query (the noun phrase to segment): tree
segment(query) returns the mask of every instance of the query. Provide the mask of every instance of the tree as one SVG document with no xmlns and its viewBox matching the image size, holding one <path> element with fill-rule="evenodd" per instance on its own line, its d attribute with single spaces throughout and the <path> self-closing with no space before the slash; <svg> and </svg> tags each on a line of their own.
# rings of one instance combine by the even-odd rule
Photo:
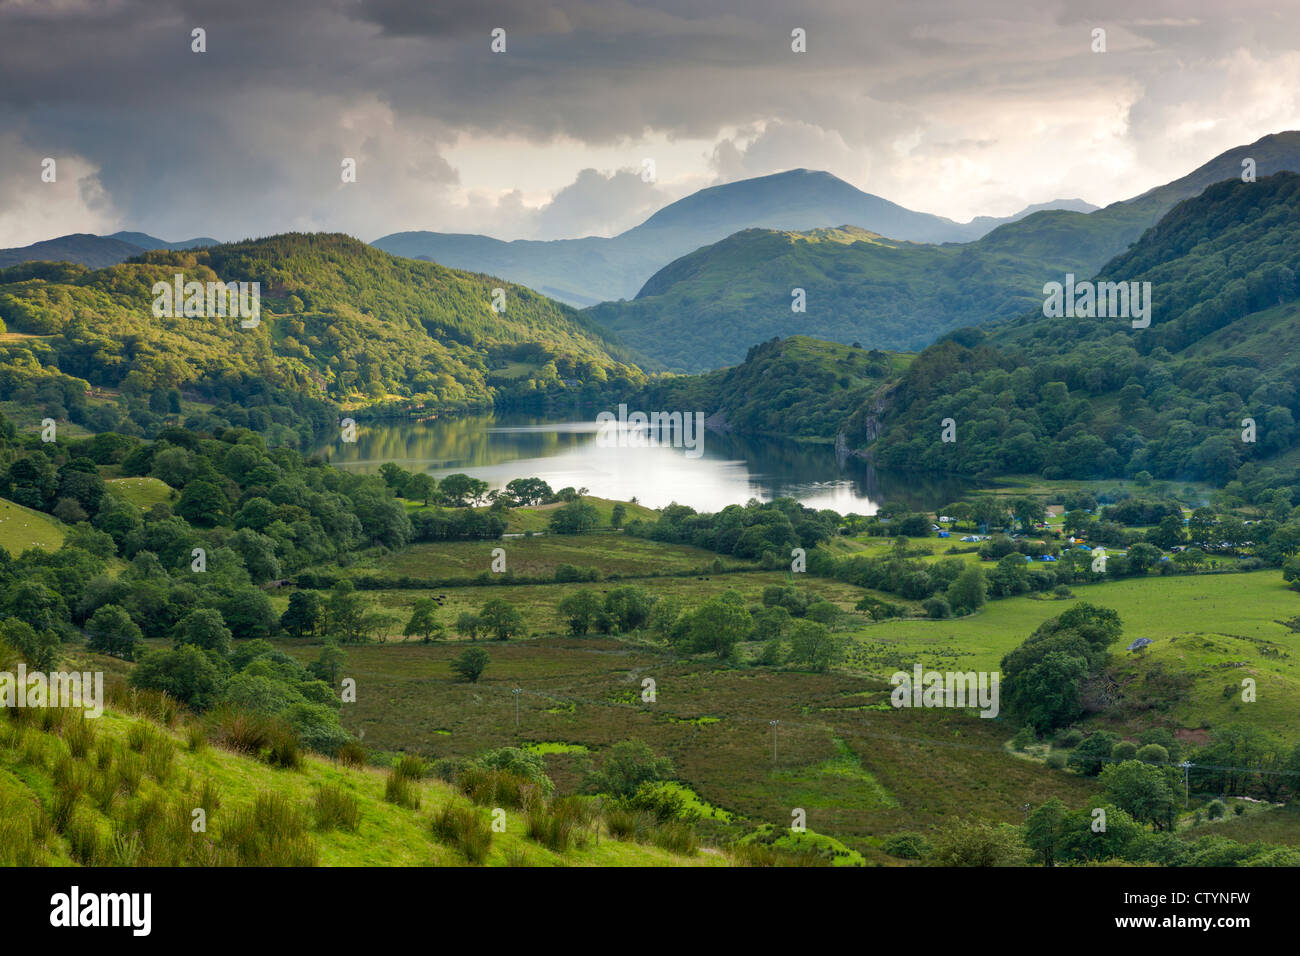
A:
<svg viewBox="0 0 1300 956">
<path fill-rule="evenodd" d="M 175 509 L 176 514 L 183 518 L 191 524 L 201 527 L 210 527 L 222 523 L 226 517 L 229 506 L 229 500 L 218 485 L 206 480 L 195 480 L 187 484 Z"/>
<path fill-rule="evenodd" d="M 268 638 L 278 627 L 279 622 L 269 598 L 262 589 L 248 585 L 243 585 L 232 589 L 219 601 L 217 607 L 235 639 Z"/>
<path fill-rule="evenodd" d="M 20 653 L 32 671 L 49 672 L 54 670 L 60 655 L 61 642 L 57 633 L 49 629 L 38 631 L 25 621 L 13 617 L 0 620 L 0 648 L 7 645 Z"/>
<path fill-rule="evenodd" d="M 607 619 L 615 624 L 621 632 L 629 632 L 643 627 L 649 619 L 651 612 L 656 600 L 653 594 L 646 589 L 633 585 L 625 585 L 613 589 L 606 595 L 604 609 Z"/>
<path fill-rule="evenodd" d="M 1026 531 L 1030 530 L 1035 523 L 1046 521 L 1046 509 L 1041 500 L 1028 496 L 1023 496 L 1015 499 L 1011 504 L 1012 511 L 1021 528 Z"/>
<path fill-rule="evenodd" d="M 1066 824 L 1067 808 L 1059 798 L 1051 798 L 1033 811 L 1026 820 L 1024 841 L 1028 847 L 1034 851 L 1045 866 L 1052 866 L 1055 862 L 1060 841 Z"/>
<path fill-rule="evenodd" d="M 470 501 L 477 502 L 485 496 L 489 487 L 487 482 L 461 473 L 444 476 L 439 485 L 439 490 L 446 499 L 456 506 L 461 507 L 467 506 Z"/>
<path fill-rule="evenodd" d="M 123 607 L 110 604 L 98 609 L 86 624 L 87 644 L 91 649 L 130 661 L 135 660 L 143 639 L 141 631 Z"/>
<path fill-rule="evenodd" d="M 356 643 L 361 641 L 363 636 L 362 622 L 366 610 L 364 598 L 358 593 L 351 579 L 343 578 L 333 586 L 328 603 L 327 616 L 329 631 L 343 643 Z"/>
<path fill-rule="evenodd" d="M 732 653 L 735 645 L 746 638 L 752 626 L 752 620 L 739 593 L 730 590 L 705 603 L 690 614 L 687 632 L 691 649 L 695 652 L 714 652 L 719 659 L 727 659 Z"/>
<path fill-rule="evenodd" d="M 438 489 L 437 481 L 429 474 L 421 472 L 413 475 L 406 481 L 403 491 L 403 496 L 412 500 L 421 500 L 426 508 Z"/>
<path fill-rule="evenodd" d="M 1174 515 L 1169 515 L 1162 519 L 1157 527 L 1148 531 L 1146 535 L 1148 542 L 1162 549 L 1167 550 L 1183 544 L 1186 539 L 1181 517 Z"/>
<path fill-rule="evenodd" d="M 597 616 L 603 608 L 603 603 L 599 594 L 591 589 L 580 589 L 561 600 L 556 608 L 558 613 L 573 635 L 584 635 L 588 633 Z"/>
<path fill-rule="evenodd" d="M 1143 542 L 1137 542 L 1131 546 L 1127 554 L 1130 573 L 1137 575 L 1145 574 L 1160 561 L 1160 550 L 1153 545 Z"/>
<path fill-rule="evenodd" d="M 346 653 L 335 643 L 326 643 L 316 661 L 307 666 L 309 671 L 319 679 L 333 686 L 337 680 L 338 674 L 346 662 Z"/>
<path fill-rule="evenodd" d="M 487 602 L 480 611 L 479 618 L 485 630 L 494 634 L 497 639 L 504 641 L 523 632 L 523 617 L 514 606 L 503 599 L 494 599 Z"/>
<path fill-rule="evenodd" d="M 997 867 L 1023 865 L 1028 853 L 1017 828 L 1007 824 L 993 825 L 985 822 L 971 821 L 959 818 L 948 823 L 935 838 L 933 851 L 928 861 L 934 865 L 952 867 Z"/>
<path fill-rule="evenodd" d="M 458 615 L 455 626 L 457 632 L 463 636 L 475 640 L 482 629 L 483 624 L 479 616 L 471 612 L 465 611 Z"/>
<path fill-rule="evenodd" d="M 1146 764 L 1138 760 L 1127 760 L 1120 763 L 1108 765 L 1100 771 L 1099 780 L 1107 797 L 1138 821 L 1152 824 L 1156 830 L 1173 828 L 1175 813 L 1175 797 L 1169 781 L 1170 769 Z"/>
<path fill-rule="evenodd" d="M 324 625 L 326 615 L 324 602 L 319 592 L 311 590 L 298 590 L 290 595 L 288 606 L 280 620 L 280 626 L 297 638 L 301 638 L 306 634 L 314 637 L 319 629 Z"/>
<path fill-rule="evenodd" d="M 465 682 L 476 683 L 490 661 L 490 657 L 487 651 L 481 648 L 471 647 L 449 663 L 452 668 Z"/>
<path fill-rule="evenodd" d="M 404 637 L 420 635 L 424 643 L 428 643 L 436 636 L 441 637 L 445 629 L 445 625 L 437 619 L 436 615 L 438 608 L 437 602 L 431 598 L 424 598 L 416 601 L 413 607 L 412 614 L 404 630 Z"/>
<path fill-rule="evenodd" d="M 540 478 L 531 477 L 527 478 L 516 478 L 507 483 L 505 489 L 507 493 L 522 505 L 526 506 L 539 503 L 552 497 L 553 492 L 549 484 Z"/>
<path fill-rule="evenodd" d="M 173 631 L 173 641 L 177 646 L 189 644 L 224 657 L 230 655 L 232 635 L 219 612 L 209 608 L 201 608 L 193 611 L 180 620 Z"/>
<path fill-rule="evenodd" d="M 974 566 L 969 566 L 947 587 L 946 598 L 955 614 L 967 614 L 976 611 L 986 602 L 987 592 L 986 578 L 982 570 Z"/>
<path fill-rule="evenodd" d="M 134 687 L 162 691 L 196 711 L 203 711 L 215 703 L 223 684 L 221 672 L 210 656 L 193 644 L 182 644 L 172 649 L 148 651 L 132 671 L 128 682 Z"/>
<path fill-rule="evenodd" d="M 1115 744 L 1120 740 L 1119 736 L 1108 731 L 1096 731 L 1088 737 L 1073 750 L 1067 764 L 1081 774 L 1087 776 L 1097 776 L 1101 771 L 1104 764 L 1108 760 Z"/>
<path fill-rule="evenodd" d="M 618 529 L 622 529 L 626 516 L 626 506 L 621 502 L 615 504 L 611 510 L 611 518 L 610 523 L 613 528 Z"/>
<path fill-rule="evenodd" d="M 550 532 L 557 534 L 581 534 L 595 529 L 599 521 L 599 514 L 596 507 L 579 499 L 575 499 L 559 508 L 552 513 L 549 525 Z"/>
<path fill-rule="evenodd" d="M 841 640 L 832 635 L 824 625 L 804 619 L 794 621 L 790 630 L 791 652 L 790 658 L 792 662 L 806 666 L 817 672 L 823 672 L 840 661 L 843 655 L 843 644 Z"/>
<path fill-rule="evenodd" d="M 665 757 L 657 757 L 647 743 L 637 738 L 614 744 L 601 767 L 588 773 L 585 787 L 589 792 L 602 793 L 625 799 L 635 794 L 643 785 L 671 778 L 674 772 L 671 760 Z"/>
</svg>

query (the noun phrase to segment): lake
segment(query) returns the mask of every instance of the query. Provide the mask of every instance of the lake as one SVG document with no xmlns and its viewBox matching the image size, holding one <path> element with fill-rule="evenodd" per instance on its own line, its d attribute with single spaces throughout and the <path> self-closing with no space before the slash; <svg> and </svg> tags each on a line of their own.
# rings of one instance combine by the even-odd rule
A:
<svg viewBox="0 0 1300 956">
<path fill-rule="evenodd" d="M 706 513 L 731 505 L 789 495 L 810 507 L 870 515 L 885 500 L 898 500 L 920 509 L 933 510 L 960 497 L 971 486 L 959 480 L 884 473 L 855 458 L 840 462 L 830 446 L 803 444 L 777 439 L 704 432 L 698 448 L 673 447 L 673 435 L 647 435 L 644 430 L 620 429 L 602 434 L 595 419 L 559 420 L 512 414 L 447 417 L 424 423 L 360 423 L 355 443 L 331 442 L 319 448 L 337 467 L 369 473 L 390 461 L 410 470 L 424 470 L 438 478 L 461 471 L 501 488 L 516 477 L 540 477 L 557 490 L 564 487 L 585 488 L 596 497 L 637 501 L 654 509 L 676 501 Z"/>
</svg>

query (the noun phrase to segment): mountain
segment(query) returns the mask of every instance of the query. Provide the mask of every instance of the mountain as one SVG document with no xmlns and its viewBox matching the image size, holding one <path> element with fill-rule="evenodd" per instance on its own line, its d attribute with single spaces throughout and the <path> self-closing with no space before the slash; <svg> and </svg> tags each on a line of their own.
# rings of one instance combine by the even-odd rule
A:
<svg viewBox="0 0 1300 956">
<path fill-rule="evenodd" d="M 919 354 L 898 382 L 862 406 L 844 425 L 847 441 L 886 466 L 974 474 L 1038 473 L 1047 479 L 1132 476 L 1145 471 L 1158 478 L 1223 482 L 1246 473 L 1245 463 L 1263 464 L 1295 451 L 1300 434 L 1300 175 L 1280 173 L 1248 183 L 1229 178 L 1178 204 L 1133 246 L 1100 269 L 1097 281 L 1151 284 L 1150 327 L 1134 328 L 1129 317 L 1048 317 L 1043 307 L 1014 318 L 952 333 Z M 956 442 L 942 443 L 939 422 L 950 417 L 955 422 Z M 1255 424 L 1247 441 L 1247 418 Z"/>
<path fill-rule="evenodd" d="M 935 243 L 972 241 L 996 227 L 1029 214 L 1035 207 L 1007 219 L 983 217 L 966 224 L 911 210 L 865 192 L 825 172 L 798 169 L 707 188 L 664 207 L 641 224 L 613 238 L 591 237 L 551 241 L 521 240 L 506 242 L 479 235 L 403 232 L 377 238 L 371 245 L 397 255 L 437 262 L 446 266 L 497 275 L 574 305 L 587 306 L 604 301 L 631 298 L 657 269 L 678 257 L 744 229 L 759 227 L 790 231 L 807 230 L 845 222 L 892 239 Z M 1091 208 L 1079 199 L 1042 205 L 1072 209 Z"/>
<path fill-rule="evenodd" d="M 316 416 L 326 406 L 434 414 L 507 402 L 538 402 L 548 397 L 593 396 L 606 388 L 629 388 L 645 379 L 623 349 L 574 309 L 499 280 L 396 257 L 341 234 L 292 234 L 186 251 L 153 251 L 98 271 L 67 263 L 27 263 L 0 270 L 0 317 L 10 334 L 0 341 L 0 401 L 19 401 L 27 413 L 44 406 L 101 430 L 128 426 L 149 431 L 178 411 L 180 398 L 243 407 L 227 413 L 250 417 L 249 405 L 271 404 L 283 410 L 313 401 Z M 198 282 L 260 282 L 261 310 L 257 325 L 245 328 L 238 318 L 154 317 L 153 285 L 171 281 L 176 273 Z M 84 383 L 108 392 L 103 403 L 88 402 Z M 255 416 L 275 422 L 278 412 Z M 499 288 L 501 312 L 492 309 Z"/>
<path fill-rule="evenodd" d="M 1243 158 L 1254 158 L 1259 177 L 1285 170 L 1300 170 L 1300 132 L 1290 130 L 1226 152 L 1186 176 L 1137 197 L 1090 212 L 1059 210 L 1038 211 L 997 227 L 973 243 L 936 245 L 900 242 L 849 227 L 808 232 L 747 230 L 676 260 L 650 278 L 633 301 L 603 303 L 589 310 L 593 317 L 649 360 L 680 371 L 697 371 L 739 362 L 750 344 L 795 333 L 883 349 L 918 349 L 950 330 L 1024 313 L 1041 301 L 1044 282 L 1062 279 L 1066 272 L 1086 277 L 1132 244 L 1178 202 L 1201 193 L 1209 184 L 1241 177 Z M 806 312 L 791 312 L 793 288 L 806 291 Z"/>
<path fill-rule="evenodd" d="M 120 231 L 107 237 L 111 239 L 118 239 L 139 246 L 143 250 L 165 249 L 170 250 L 183 250 L 206 246 L 219 245 L 218 240 L 206 237 L 195 238 L 178 242 L 169 242 L 141 232 L 134 232 Z"/>
<path fill-rule="evenodd" d="M 217 245 L 216 239 L 198 238 L 175 243 L 170 243 L 140 232 L 119 232 L 108 236 L 89 234 L 72 234 L 18 248 L 0 249 L 0 268 L 30 261 L 66 261 L 97 269 L 117 264 L 152 249 L 187 249 L 199 246 Z"/>
<path fill-rule="evenodd" d="M 891 350 L 921 349 L 944 331 L 996 317 L 1021 314 L 1041 299 L 1042 275 L 1059 275 L 1075 263 L 1067 259 L 1048 261 L 977 243 L 936 245 L 899 242 L 850 226 L 804 232 L 745 230 L 673 262 L 650 278 L 633 301 L 603 303 L 588 310 L 589 315 L 650 361 L 676 371 L 695 372 L 738 363 L 752 344 L 791 333 Z M 804 311 L 795 313 L 795 289 L 804 290 Z"/>
</svg>

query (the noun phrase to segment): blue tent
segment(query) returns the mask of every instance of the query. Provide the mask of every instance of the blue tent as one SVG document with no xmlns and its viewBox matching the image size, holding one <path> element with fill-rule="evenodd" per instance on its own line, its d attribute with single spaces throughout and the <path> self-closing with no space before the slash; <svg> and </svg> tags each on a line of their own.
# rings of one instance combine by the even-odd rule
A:
<svg viewBox="0 0 1300 956">
<path fill-rule="evenodd" d="M 1129 651 L 1137 650 L 1153 643 L 1152 639 L 1146 638 L 1137 638 L 1125 649 Z"/>
</svg>

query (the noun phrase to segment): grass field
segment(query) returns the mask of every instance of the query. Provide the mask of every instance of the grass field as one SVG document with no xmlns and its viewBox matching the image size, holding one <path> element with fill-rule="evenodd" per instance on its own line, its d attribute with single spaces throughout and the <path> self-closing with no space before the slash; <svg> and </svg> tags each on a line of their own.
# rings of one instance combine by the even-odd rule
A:
<svg viewBox="0 0 1300 956">
<path fill-rule="evenodd" d="M 689 546 L 661 544 L 615 532 L 580 535 L 546 535 L 487 541 L 461 541 L 420 543 L 384 557 L 374 563 L 375 570 L 416 578 L 441 579 L 460 576 L 471 579 L 491 570 L 494 549 L 505 550 L 506 569 L 522 577 L 550 577 L 561 564 L 594 568 L 603 576 L 632 577 L 708 570 L 717 560 L 724 569 L 753 568 L 753 564 Z"/>
<path fill-rule="evenodd" d="M 346 675 L 357 680 L 358 701 L 344 711 L 345 726 L 384 751 L 404 748 L 432 756 L 468 755 L 512 742 L 537 745 L 560 788 L 579 787 L 585 767 L 617 741 L 638 737 L 673 760 L 680 780 L 712 808 L 750 823 L 789 827 L 793 808 L 805 808 L 809 830 L 832 835 L 873 860 L 888 861 L 877 848 L 881 839 L 898 830 L 930 829 L 956 813 L 1020 822 L 1022 803 L 1057 796 L 1077 807 L 1095 790 L 1095 782 L 1008 755 L 1002 745 L 1008 733 L 999 722 L 952 712 L 863 708 L 886 700 L 885 685 L 851 676 L 733 667 L 708 660 L 677 661 L 657 651 L 606 638 L 548 638 L 526 641 L 479 641 L 492 657 L 483 678 L 475 685 L 455 681 L 447 662 L 463 649 L 458 643 L 367 645 L 347 648 Z M 319 648 L 286 639 L 279 645 L 304 661 L 314 658 Z M 656 680 L 657 701 L 643 704 L 640 694 L 644 677 Z M 518 731 L 515 726 L 514 686 L 521 688 Z M 773 761 L 771 719 L 778 719 L 776 757 Z"/>
<path fill-rule="evenodd" d="M 1075 598 L 1117 610 L 1124 624 L 1124 635 L 1113 656 L 1119 676 L 1135 696 L 1144 693 L 1143 682 L 1159 667 L 1190 672 L 1196 681 L 1185 699 L 1170 704 L 1163 717 L 1189 729 L 1242 720 L 1291 737 L 1300 737 L 1295 721 L 1295 701 L 1300 695 L 1300 634 L 1287 623 L 1300 615 L 1300 595 L 1286 587 L 1278 570 L 1235 574 L 1151 577 L 1072 587 Z M 1074 601 L 1038 600 L 1025 596 L 988 602 L 976 615 L 952 620 L 891 620 L 858 628 L 852 635 L 856 645 L 849 662 L 881 676 L 921 663 L 924 667 L 946 670 L 997 670 L 1002 656 L 1022 642 L 1041 622 L 1066 610 Z M 1240 700 L 1241 680 L 1247 676 L 1257 681 L 1257 701 L 1249 704 Z M 1138 637 L 1149 637 L 1154 643 L 1139 654 L 1127 654 L 1122 648 Z"/>
<path fill-rule="evenodd" d="M 174 493 L 172 488 L 160 479 L 149 477 L 130 477 L 126 478 L 114 478 L 106 480 L 106 487 L 111 494 L 129 501 L 142 510 L 148 510 L 153 504 L 170 501 Z"/>
<path fill-rule="evenodd" d="M 565 630 L 556 609 L 562 599 L 577 590 L 591 589 L 601 593 L 623 585 L 637 585 L 648 589 L 660 597 L 672 596 L 680 599 L 685 607 L 692 608 L 729 589 L 737 590 L 750 604 L 760 603 L 764 587 L 791 584 L 790 573 L 775 571 L 755 571 L 682 577 L 628 578 L 616 581 L 554 584 L 507 584 L 484 586 L 451 586 L 434 589 L 393 589 L 363 592 L 379 609 L 397 616 L 404 627 L 415 601 L 432 595 L 444 598 L 439 618 L 450 626 L 461 611 L 477 612 L 488 600 L 501 598 L 515 605 L 522 612 L 529 634 L 554 634 Z M 846 611 L 852 608 L 865 591 L 847 584 L 823 578 L 810 578 L 797 582 L 801 588 L 833 602 Z M 287 606 L 288 594 L 273 595 L 273 604 L 281 611 Z"/>
<path fill-rule="evenodd" d="M 0 546 L 14 556 L 31 547 L 37 547 L 47 550 L 54 550 L 60 547 L 65 536 L 62 526 L 56 519 L 4 499 L 0 499 Z"/>
</svg>

